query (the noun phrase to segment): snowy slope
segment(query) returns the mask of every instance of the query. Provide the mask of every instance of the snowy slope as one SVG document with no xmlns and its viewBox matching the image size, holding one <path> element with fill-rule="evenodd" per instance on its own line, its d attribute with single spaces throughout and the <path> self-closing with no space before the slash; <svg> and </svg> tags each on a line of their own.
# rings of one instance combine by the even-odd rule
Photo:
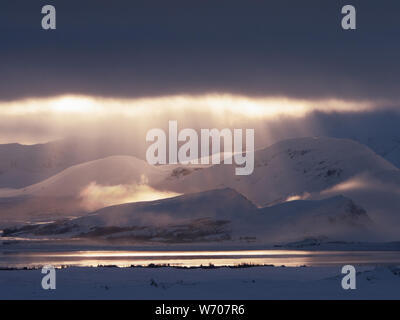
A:
<svg viewBox="0 0 400 320">
<path fill-rule="evenodd" d="M 142 175 L 148 184 L 158 189 L 173 191 L 179 193 L 190 193 L 228 187 L 233 188 L 241 193 L 260 206 L 264 206 L 282 202 L 294 197 L 301 198 L 308 193 L 321 191 L 363 172 L 375 173 L 387 170 L 398 170 L 398 169 L 363 145 L 350 140 L 329 138 L 302 138 L 283 141 L 261 150 L 255 151 L 255 170 L 250 176 L 236 176 L 234 172 L 235 165 L 216 165 L 209 167 L 181 166 L 150 166 L 145 161 L 129 156 L 114 156 L 73 166 L 41 182 L 16 191 L 0 190 L 0 197 L 9 196 L 31 195 L 38 196 L 78 196 L 83 188 L 94 182 L 98 184 L 107 186 L 139 183 Z"/>
<path fill-rule="evenodd" d="M 127 238 L 133 241 L 144 241 L 148 240 L 166 242 L 170 241 L 177 242 L 216 240 L 225 239 L 230 236 L 229 222 L 234 221 L 241 221 L 247 218 L 247 214 L 255 213 L 256 208 L 251 202 L 233 190 L 229 189 L 221 189 L 194 194 L 190 194 L 162 200 L 126 204 L 104 208 L 90 215 L 68 221 L 63 221 L 54 223 L 28 226 L 14 232 L 6 232 L 5 235 L 17 235 L 32 234 L 36 236 L 53 236 L 60 237 L 82 236 L 86 237 Z"/>
<path fill-rule="evenodd" d="M 129 156 L 113 156 L 107 158 L 96 160 L 73 166 L 39 183 L 20 189 L 10 189 L 0 188 L 0 202 L 1 226 L 7 225 L 13 221 L 27 220 L 34 221 L 59 219 L 63 217 L 81 215 L 100 208 L 123 203 L 164 198 L 177 195 L 176 193 L 166 192 L 152 188 L 151 184 L 156 183 L 170 174 L 171 170 L 167 168 L 151 166 L 145 161 Z"/>
<path fill-rule="evenodd" d="M 373 220 L 376 226 L 375 228 L 381 230 L 380 233 L 384 234 L 386 239 L 397 241 L 399 238 L 400 214 L 400 170 L 386 170 L 380 172 L 359 174 L 343 182 L 337 184 L 321 192 L 314 193 L 309 195 L 309 199 L 319 199 L 339 195 L 343 195 L 352 199 L 358 204 L 362 206 L 368 213 L 369 217 Z"/>
<path fill-rule="evenodd" d="M 400 132 L 399 128 L 400 120 L 400 113 L 392 111 L 385 111 L 383 107 L 383 111 L 379 111 L 364 113 L 330 113 L 316 112 L 310 115 L 309 122 L 306 131 L 311 135 L 322 135 L 331 137 L 351 139 L 367 146 L 375 152 L 399 168 L 400 168 Z"/>
<path fill-rule="evenodd" d="M 100 160 L 96 160 L 73 166 L 39 183 L 21 189 L 13 190 L 0 190 L 0 197 L 6 197 L 26 195 L 35 196 L 45 196 L 70 197 L 79 196 L 80 192 L 91 183 L 95 183 L 102 186 L 125 185 L 138 184 L 143 182 L 143 180 L 157 182 L 169 173 L 160 167 L 151 166 L 146 162 L 131 156 L 112 156 Z"/>
<path fill-rule="evenodd" d="M 259 210 L 261 217 L 258 217 L 258 222 L 253 225 L 251 230 L 265 239 L 272 239 L 285 242 L 287 241 L 311 238 L 329 239 L 364 240 L 371 240 L 371 236 L 375 236 L 373 230 L 374 226 L 367 214 L 365 210 L 357 205 L 351 199 L 341 196 L 334 197 L 321 200 L 299 200 L 287 202 L 279 205 L 264 208 Z"/>
<path fill-rule="evenodd" d="M 89 216 L 80 218 L 75 221 L 82 225 L 91 226 L 95 225 L 99 226 L 106 225 L 118 226 L 135 225 L 145 225 L 150 223 L 154 225 L 168 225 L 172 223 L 194 219 L 205 218 L 232 220 L 236 219 L 240 219 L 257 209 L 250 201 L 232 189 L 219 189 L 192 194 L 188 194 L 172 198 L 147 202 L 131 203 L 104 208 Z"/>
<path fill-rule="evenodd" d="M 94 160 L 103 158 L 114 155 L 135 155 L 135 151 L 132 143 L 124 144 L 122 140 L 111 142 L 103 138 L 94 139 L 88 138 L 68 138 L 43 144 L 30 145 L 10 144 L 0 145 L 0 188 L 22 188 L 37 183 L 54 175 L 71 166 Z"/>
<path fill-rule="evenodd" d="M 73 166 L 37 184 L 18 190 L 0 189 L 0 211 L 11 220 L 16 216 L 20 220 L 22 216 L 37 217 L 40 213 L 48 219 L 56 214 L 57 218 L 61 218 L 65 215 L 83 214 L 104 207 L 109 210 L 111 205 L 132 202 L 165 198 L 180 194 L 193 193 L 216 189 L 234 189 L 260 208 L 298 199 L 313 199 L 318 200 L 339 195 L 346 196 L 365 209 L 372 220 L 380 225 L 382 230 L 389 230 L 388 226 L 399 226 L 400 220 L 396 206 L 399 206 L 400 173 L 398 169 L 363 145 L 350 140 L 329 138 L 302 138 L 282 141 L 269 147 L 255 152 L 255 170 L 251 176 L 235 176 L 235 166 L 222 164 L 209 167 L 181 166 L 150 166 L 145 161 L 129 156 L 114 156 Z M 213 217 L 213 206 L 203 209 L 202 201 L 208 204 L 208 199 L 195 203 L 183 202 L 188 216 L 183 215 L 180 207 L 173 209 L 167 208 L 164 216 L 157 211 L 158 220 L 165 216 L 179 224 L 182 217 L 198 218 Z M 374 178 L 371 183 L 359 182 L 364 188 L 348 189 L 346 183 L 366 174 Z M 151 219 L 152 213 L 141 214 L 136 213 L 135 224 L 144 217 Z M 14 197 L 17 204 L 13 205 L 9 200 L 4 202 L 5 197 Z M 392 228 L 391 236 L 396 237 L 396 228 Z M 125 212 L 113 215 L 119 216 L 125 216 Z M 89 188 L 88 192 L 83 192 L 94 184 L 94 188 Z M 202 214 L 210 210 L 210 215 Z M 225 220 L 219 211 L 220 219 Z M 233 210 L 235 206 L 227 206 Z M 268 221 L 261 226 L 271 223 Z M 24 201 L 22 205 L 17 201 Z M 374 186 L 368 189 L 367 185 Z M 137 192 L 140 196 L 134 197 Z M 125 208 L 130 208 L 128 203 Z M 116 210 L 120 212 L 122 207 Z"/>
<path fill-rule="evenodd" d="M 167 178 L 161 186 L 177 192 L 196 192 L 209 189 L 229 187 L 233 188 L 244 195 L 259 206 L 265 206 L 283 202 L 290 198 L 302 198 L 308 193 L 321 191 L 362 172 L 378 172 L 386 170 L 398 170 L 393 165 L 376 154 L 368 148 L 356 142 L 344 139 L 326 138 L 302 138 L 281 141 L 269 147 L 255 152 L 255 168 L 253 174 L 246 176 L 235 176 L 234 170 L 235 166 L 222 164 L 203 169 L 184 176 Z"/>
<path fill-rule="evenodd" d="M 5 230 L 4 236 L 75 237 L 122 240 L 132 243 L 150 242 L 159 243 L 167 243 L 224 241 L 224 243 L 241 242 L 274 243 L 300 240 L 310 237 L 324 238 L 336 240 L 364 240 L 370 235 L 373 224 L 364 210 L 353 203 L 350 199 L 340 196 L 323 200 L 307 201 L 294 201 L 262 209 L 258 209 L 247 199 L 232 189 L 220 189 L 211 191 L 181 196 L 173 198 L 155 201 L 127 204 L 105 208 L 87 216 L 66 221 L 61 221 L 49 224 L 31 225 L 11 230 Z"/>
</svg>

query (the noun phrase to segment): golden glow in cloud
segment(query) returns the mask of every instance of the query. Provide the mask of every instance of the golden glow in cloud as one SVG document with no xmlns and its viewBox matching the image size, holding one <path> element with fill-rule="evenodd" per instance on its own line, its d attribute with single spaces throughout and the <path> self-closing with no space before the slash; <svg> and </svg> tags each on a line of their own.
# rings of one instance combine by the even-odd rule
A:
<svg viewBox="0 0 400 320">
<path fill-rule="evenodd" d="M 218 115 L 229 113 L 242 117 L 255 118 L 268 118 L 281 115 L 302 116 L 311 111 L 317 110 L 329 112 L 334 111 L 364 111 L 372 109 L 374 105 L 370 102 L 347 101 L 334 99 L 320 100 L 304 100 L 281 97 L 275 97 L 259 98 L 227 94 L 207 94 L 205 95 L 182 95 L 128 99 L 120 99 L 73 95 L 67 95 L 55 97 L 31 99 L 0 103 L 0 114 L 7 115 L 50 114 L 88 114 L 95 116 L 122 115 L 126 116 L 147 115 L 156 115 L 165 112 L 185 112 L 189 111 L 206 112 Z"/>
</svg>

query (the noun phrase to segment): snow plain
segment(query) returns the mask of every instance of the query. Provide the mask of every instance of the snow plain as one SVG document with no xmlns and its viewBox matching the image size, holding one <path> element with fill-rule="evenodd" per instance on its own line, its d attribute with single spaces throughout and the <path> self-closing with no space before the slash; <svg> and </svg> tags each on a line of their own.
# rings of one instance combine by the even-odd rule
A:
<svg viewBox="0 0 400 320">
<path fill-rule="evenodd" d="M 204 299 L 213 300 L 223 299 L 227 300 L 242 299 L 386 299 L 400 299 L 400 268 L 392 267 L 357 267 L 356 290 L 344 290 L 341 286 L 342 275 L 340 267 L 265 267 L 197 269 L 180 269 L 167 267 L 159 268 L 118 268 L 110 267 L 84 268 L 76 267 L 57 269 L 56 274 L 56 290 L 42 290 L 41 285 L 42 275 L 40 269 L 30 270 L 0 270 L 0 299 L 156 299 Z"/>
</svg>

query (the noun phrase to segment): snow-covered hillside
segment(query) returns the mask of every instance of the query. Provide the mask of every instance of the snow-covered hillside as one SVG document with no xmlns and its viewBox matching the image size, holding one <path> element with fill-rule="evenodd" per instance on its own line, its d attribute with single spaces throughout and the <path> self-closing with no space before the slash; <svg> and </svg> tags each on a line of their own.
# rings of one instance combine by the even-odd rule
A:
<svg viewBox="0 0 400 320">
<path fill-rule="evenodd" d="M 356 142 L 347 139 L 321 138 L 305 138 L 285 140 L 264 149 L 255 151 L 255 170 L 250 176 L 235 176 L 234 165 L 216 165 L 178 177 L 170 177 L 163 182 L 163 188 L 179 192 L 195 192 L 217 188 L 231 187 L 244 195 L 259 206 L 265 206 L 283 202 L 289 199 L 301 199 L 306 197 L 308 193 L 321 191 L 361 173 L 366 172 L 374 173 L 386 170 L 398 170 L 393 165 L 376 154 L 368 148 Z"/>
<path fill-rule="evenodd" d="M 400 222 L 396 207 L 399 203 L 400 170 L 363 145 L 346 139 L 321 138 L 303 138 L 282 141 L 269 147 L 255 152 L 255 170 L 251 176 L 235 176 L 233 165 L 218 165 L 201 167 L 176 165 L 152 166 L 142 160 L 129 156 L 114 156 L 73 166 L 37 184 L 20 189 L 0 189 L 0 207 L 3 217 L 2 226 L 13 225 L 12 221 L 22 221 L 27 218 L 32 221 L 61 219 L 66 216 L 81 216 L 101 208 L 106 210 L 79 221 L 77 234 L 89 232 L 90 227 L 125 228 L 125 220 L 129 219 L 128 228 L 142 226 L 148 229 L 142 233 L 148 238 L 150 228 L 155 235 L 165 231 L 153 229 L 168 222 L 171 230 L 176 229 L 187 237 L 191 230 L 200 230 L 207 235 L 213 227 L 221 229 L 220 234 L 249 238 L 278 239 L 284 229 L 289 241 L 296 240 L 297 235 L 307 236 L 334 235 L 342 234 L 351 239 L 349 233 L 354 231 L 354 224 L 349 228 L 347 223 L 355 217 L 340 218 L 341 224 L 338 229 L 330 216 L 323 216 L 324 210 L 335 215 L 348 214 L 348 208 L 352 207 L 348 199 L 336 196 L 344 195 L 366 210 L 379 233 L 396 241 L 396 227 Z M 245 197 L 259 207 L 273 206 L 282 203 L 281 220 L 271 219 L 275 214 L 259 215 L 267 218 L 252 224 L 242 220 L 242 216 L 248 218 L 251 214 L 233 201 L 227 205 L 227 196 L 214 200 L 222 195 L 214 191 L 195 196 L 188 194 L 228 188 L 236 190 L 239 198 Z M 179 194 L 185 194 L 184 198 L 175 198 L 168 202 L 137 204 L 130 203 L 172 197 Z M 306 202 L 284 204 L 289 200 L 321 200 L 307 205 L 316 207 L 312 210 L 307 209 Z M 170 234 L 163 234 L 164 238 L 176 239 Z M 112 221 L 111 225 L 103 224 L 101 220 Z M 229 222 L 216 225 L 215 220 Z M 295 234 L 295 240 L 288 238 L 291 234 Z M 335 197 L 330 202 L 326 202 L 328 197 Z M 130 238 L 132 229 L 125 235 Z M 118 238 L 123 235 L 118 228 Z M 318 228 L 306 227 L 318 224 Z M 113 206 L 124 203 L 129 203 L 122 206 Z M 354 235 L 364 234 L 357 231 Z M 215 202 L 221 203 L 215 208 Z M 95 231 L 101 235 L 104 231 Z M 84 231 L 82 225 L 88 226 Z M 62 226 L 69 230 L 70 226 Z M 122 220 L 122 225 L 116 222 Z"/>
<path fill-rule="evenodd" d="M 0 197 L 7 197 L 24 195 L 37 196 L 79 196 L 82 190 L 89 185 L 93 183 L 103 186 L 128 185 L 144 183 L 155 183 L 163 179 L 169 172 L 160 167 L 153 166 L 144 161 L 131 156 L 113 156 L 102 159 L 96 160 L 73 166 L 39 183 L 21 189 L 11 190 L 13 189 L 4 190 L 0 189 Z"/>
<path fill-rule="evenodd" d="M 265 208 L 259 209 L 243 196 L 232 189 L 218 189 L 215 190 L 155 201 L 125 204 L 102 209 L 87 216 L 66 221 L 45 224 L 29 225 L 19 228 L 5 230 L 3 236 L 68 238 L 72 237 L 126 241 L 133 243 L 182 243 L 189 242 L 194 243 L 222 241 L 229 244 L 233 242 L 258 243 L 262 244 L 302 240 L 311 237 L 339 240 L 366 239 L 370 236 L 373 225 L 366 212 L 347 198 L 338 196 L 333 198 L 311 201 L 294 201 Z"/>
<path fill-rule="evenodd" d="M 139 201 L 159 199 L 177 195 L 177 193 L 154 189 L 151 185 L 163 179 L 170 174 L 172 168 L 150 166 L 147 162 L 131 156 L 114 156 L 92 161 L 70 167 L 55 175 L 39 183 L 20 189 L 0 189 L 0 211 L 2 218 L 1 225 L 8 225 L 8 221 L 31 220 L 43 219 L 47 220 L 58 219 L 67 216 L 76 216 L 104 207 L 116 204 Z"/>
<path fill-rule="evenodd" d="M 329 113 L 317 112 L 310 114 L 309 118 L 306 122 L 305 132 L 309 135 L 322 135 L 331 137 L 351 139 L 369 147 L 376 153 L 384 158 L 399 168 L 400 168 L 400 132 L 399 128 L 400 118 L 400 112 L 387 111 L 383 110 L 379 111 L 364 113 Z"/>
<path fill-rule="evenodd" d="M 396 242 L 399 237 L 400 215 L 399 209 L 400 207 L 400 170 L 386 170 L 381 172 L 371 173 L 363 173 L 355 176 L 343 182 L 337 184 L 323 191 L 310 194 L 308 199 L 320 199 L 328 197 L 332 197 L 338 195 L 343 195 L 350 198 L 363 207 L 367 211 L 370 218 L 374 221 L 376 229 L 388 239 Z"/>
<path fill-rule="evenodd" d="M 29 145 L 22 145 L 17 143 L 0 145 L 0 188 L 22 188 L 42 181 L 72 166 L 86 162 L 114 155 L 134 155 L 134 149 L 131 143 L 124 145 L 122 140 L 111 142 L 102 138 L 95 139 L 87 138 L 68 138 L 43 144 Z"/>
<path fill-rule="evenodd" d="M 318 238 L 316 239 L 351 240 L 367 240 L 372 241 L 371 237 L 375 237 L 374 224 L 364 209 L 356 204 L 351 199 L 341 196 L 334 197 L 321 200 L 300 200 L 292 201 L 270 207 L 267 207 L 259 210 L 261 216 L 256 219 L 258 223 L 253 223 L 251 228 L 254 233 L 266 240 L 273 239 L 277 242 L 297 241 L 301 239 Z"/>
</svg>

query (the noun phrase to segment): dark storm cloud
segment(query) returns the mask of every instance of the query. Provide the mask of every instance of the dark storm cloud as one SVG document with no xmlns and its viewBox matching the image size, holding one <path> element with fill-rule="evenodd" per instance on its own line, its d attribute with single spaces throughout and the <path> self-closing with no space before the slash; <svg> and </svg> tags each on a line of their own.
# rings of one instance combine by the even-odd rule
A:
<svg viewBox="0 0 400 320">
<path fill-rule="evenodd" d="M 332 97 L 346 99 L 384 99 L 397 101 L 399 97 L 400 41 L 400 1 L 352 1 L 320 0 L 284 1 L 189 0 L 181 1 L 120 1 L 74 1 L 58 0 L 36 1 L 5 0 L 0 3 L 0 100 L 9 100 L 32 96 L 43 96 L 70 93 L 123 97 L 147 96 L 186 93 L 223 92 L 251 95 L 281 95 L 306 98 Z M 357 31 L 345 31 L 341 29 L 341 6 L 352 3 L 357 9 Z M 41 29 L 41 6 L 52 3 L 57 9 L 57 31 L 45 31 Z"/>
</svg>

